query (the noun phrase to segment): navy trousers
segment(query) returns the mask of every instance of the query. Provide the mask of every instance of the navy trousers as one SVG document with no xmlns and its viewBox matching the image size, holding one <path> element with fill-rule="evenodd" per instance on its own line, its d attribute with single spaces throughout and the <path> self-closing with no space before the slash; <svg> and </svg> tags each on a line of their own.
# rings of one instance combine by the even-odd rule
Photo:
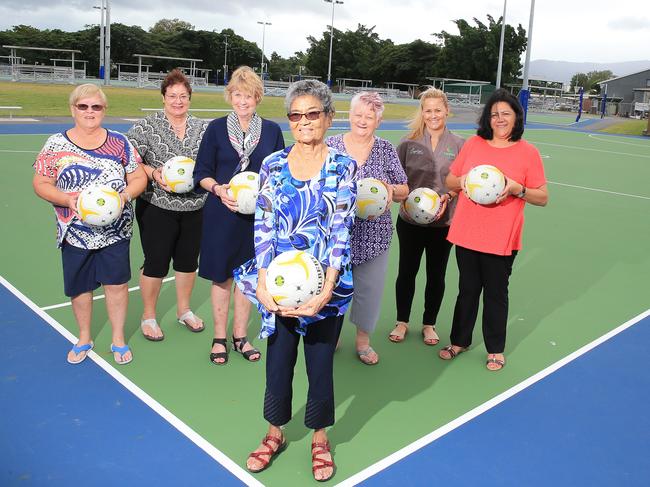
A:
<svg viewBox="0 0 650 487">
<path fill-rule="evenodd" d="M 321 429 L 334 424 L 333 357 L 345 316 L 333 316 L 308 325 L 306 335 L 302 338 L 309 386 L 305 416 L 305 425 L 311 429 Z M 266 359 L 266 387 L 264 403 L 264 418 L 271 424 L 279 427 L 289 422 L 292 414 L 292 383 L 301 335 L 295 331 L 298 319 L 276 316 L 276 331 L 268 340 Z"/>
</svg>

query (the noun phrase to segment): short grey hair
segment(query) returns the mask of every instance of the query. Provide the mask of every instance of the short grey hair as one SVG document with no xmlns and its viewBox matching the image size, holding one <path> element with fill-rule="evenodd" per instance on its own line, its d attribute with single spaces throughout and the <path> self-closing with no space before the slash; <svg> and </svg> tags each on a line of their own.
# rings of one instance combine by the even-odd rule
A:
<svg viewBox="0 0 650 487">
<path fill-rule="evenodd" d="M 327 85 L 319 81 L 312 79 L 308 79 L 295 82 L 289 86 L 285 99 L 285 107 L 288 114 L 290 110 L 292 103 L 298 98 L 302 96 L 312 96 L 319 100 L 323 107 L 323 112 L 327 115 L 331 115 L 336 111 L 333 103 L 333 99 L 331 91 Z"/>
</svg>

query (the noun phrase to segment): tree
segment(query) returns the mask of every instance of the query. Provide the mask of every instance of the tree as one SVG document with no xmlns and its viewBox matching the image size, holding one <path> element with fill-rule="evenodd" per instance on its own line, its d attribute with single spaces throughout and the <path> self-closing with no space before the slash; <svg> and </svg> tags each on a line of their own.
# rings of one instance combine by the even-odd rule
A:
<svg viewBox="0 0 650 487">
<path fill-rule="evenodd" d="M 458 36 L 444 31 L 436 35 L 442 42 L 442 50 L 436 68 L 437 75 L 444 77 L 496 82 L 502 18 L 496 21 L 489 14 L 487 25 L 474 18 L 475 26 L 470 25 L 467 21 L 460 19 L 454 21 L 459 31 Z M 505 29 L 503 62 L 502 67 L 502 79 L 504 83 L 515 81 L 518 77 L 522 67 L 520 60 L 522 54 L 526 48 L 526 32 L 520 23 L 516 29 L 507 24 Z"/>
<path fill-rule="evenodd" d="M 576 73 L 571 79 L 571 89 L 573 90 L 577 87 L 583 87 L 586 93 L 596 94 L 600 94 L 600 86 L 598 83 L 612 78 L 615 76 L 611 70 L 604 70 L 602 71 L 591 71 L 587 73 Z"/>
<path fill-rule="evenodd" d="M 188 22 L 180 20 L 177 18 L 172 19 L 162 19 L 157 22 L 150 28 L 149 32 L 153 34 L 170 33 L 187 30 L 194 30 L 194 26 Z"/>
</svg>

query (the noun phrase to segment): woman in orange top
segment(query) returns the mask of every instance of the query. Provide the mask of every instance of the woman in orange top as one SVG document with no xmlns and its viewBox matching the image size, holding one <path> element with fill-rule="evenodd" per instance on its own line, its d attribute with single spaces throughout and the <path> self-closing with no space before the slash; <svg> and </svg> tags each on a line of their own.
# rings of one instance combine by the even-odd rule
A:
<svg viewBox="0 0 650 487">
<path fill-rule="evenodd" d="M 470 346 L 479 305 L 479 298 L 483 293 L 483 335 L 488 354 L 487 368 L 493 371 L 500 370 L 505 364 L 504 355 L 508 306 L 508 283 L 514 259 L 521 246 L 521 238 L 524 221 L 524 208 L 526 203 L 542 206 L 547 205 L 548 193 L 541 156 L 535 147 L 521 138 L 524 131 L 524 112 L 517 99 L 505 90 L 496 90 L 486 103 L 479 121 L 478 134 L 467 141 L 451 167 L 446 183 L 450 191 L 462 191 L 447 239 L 456 245 L 456 254 L 459 271 L 459 292 L 454 312 L 451 335 L 451 344 L 440 351 L 439 356 L 444 360 L 451 360 Z M 482 164 L 493 165 L 502 171 L 506 178 L 506 187 L 493 205 L 480 205 L 471 201 L 466 194 L 465 181 L 467 173 L 474 167 Z"/>
</svg>

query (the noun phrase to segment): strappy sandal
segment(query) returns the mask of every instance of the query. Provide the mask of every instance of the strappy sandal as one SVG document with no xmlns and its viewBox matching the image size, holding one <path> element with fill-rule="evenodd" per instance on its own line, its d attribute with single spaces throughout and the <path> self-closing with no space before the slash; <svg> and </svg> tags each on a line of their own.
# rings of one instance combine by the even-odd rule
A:
<svg viewBox="0 0 650 487">
<path fill-rule="evenodd" d="M 378 364 L 379 360 L 379 356 L 372 347 L 369 346 L 364 349 L 358 350 L 356 352 L 359 359 L 363 364 L 368 365 L 374 365 Z M 376 357 L 376 361 L 371 361 L 373 360 L 369 357 L 374 353 Z"/>
<path fill-rule="evenodd" d="M 505 365 L 505 358 L 504 360 L 498 359 L 494 356 L 490 357 L 488 355 L 488 358 L 486 362 L 486 367 L 489 371 L 493 371 L 495 372 L 501 370 Z M 497 367 L 495 368 L 489 366 L 492 365 L 497 365 Z M 493 355 L 495 354 L 491 354 L 489 355 Z"/>
<path fill-rule="evenodd" d="M 285 449 L 287 445 L 286 438 L 280 438 L 266 434 L 261 443 L 268 450 L 262 451 L 252 452 L 248 458 L 252 458 L 257 460 L 263 464 L 259 469 L 253 469 L 247 466 L 248 470 L 253 473 L 257 473 L 264 470 L 272 463 L 273 459 Z M 274 449 L 270 442 L 274 442 L 277 448 Z"/>
<path fill-rule="evenodd" d="M 195 333 L 202 332 L 205 328 L 203 321 L 198 317 L 190 310 L 188 310 L 179 317 L 178 318 L 178 323 L 183 325 L 190 331 Z M 201 323 L 201 326 L 197 328 L 190 325 L 191 322 L 197 323 Z"/>
<path fill-rule="evenodd" d="M 448 345 L 448 346 L 442 348 L 439 353 L 439 357 L 443 360 L 451 360 L 455 358 L 460 354 L 466 351 L 466 349 L 465 348 L 461 348 L 455 351 L 452 345 Z M 443 356 L 443 352 L 447 352 L 449 356 Z"/>
<path fill-rule="evenodd" d="M 325 443 L 312 443 L 312 470 L 315 480 L 322 482 L 330 480 L 333 476 L 335 472 L 336 466 L 333 460 L 328 460 L 317 458 L 318 455 L 331 454 L 330 444 L 327 440 Z M 327 477 L 319 479 L 314 474 L 319 470 L 330 467 L 332 468 L 332 473 Z"/>
<path fill-rule="evenodd" d="M 226 338 L 214 338 L 212 341 L 212 347 L 216 344 L 222 345 L 226 351 L 224 352 L 210 352 L 210 360 L 212 364 L 217 365 L 223 365 L 227 364 L 228 360 L 228 346 Z M 216 362 L 217 359 L 223 359 L 223 362 Z"/>
<path fill-rule="evenodd" d="M 437 333 L 434 325 L 423 325 L 422 330 L 423 343 L 429 346 L 436 346 L 439 342 L 439 337 Z M 427 329 L 430 328 L 432 335 L 428 339 L 426 335 L 425 328 Z"/>
<path fill-rule="evenodd" d="M 408 333 L 408 324 L 404 322 L 397 322 L 394 329 L 388 336 L 389 340 L 395 343 L 399 343 L 403 341 Z M 399 334 L 398 329 L 399 327 L 404 327 L 404 332 Z"/>
<path fill-rule="evenodd" d="M 255 348 L 245 351 L 243 349 L 246 343 L 249 343 L 246 336 L 241 337 L 236 339 L 233 334 L 232 340 L 233 350 L 241 354 L 247 361 L 251 362 L 255 362 L 261 360 L 261 352 Z M 251 356 L 258 354 L 257 358 L 251 358 Z"/>
<path fill-rule="evenodd" d="M 145 319 L 141 321 L 141 331 L 145 339 L 156 342 L 164 340 L 164 335 L 160 327 L 155 318 Z M 145 332 L 145 325 L 152 329 L 151 330 L 155 332 L 160 330 L 161 336 L 156 336 L 150 335 Z"/>
</svg>

